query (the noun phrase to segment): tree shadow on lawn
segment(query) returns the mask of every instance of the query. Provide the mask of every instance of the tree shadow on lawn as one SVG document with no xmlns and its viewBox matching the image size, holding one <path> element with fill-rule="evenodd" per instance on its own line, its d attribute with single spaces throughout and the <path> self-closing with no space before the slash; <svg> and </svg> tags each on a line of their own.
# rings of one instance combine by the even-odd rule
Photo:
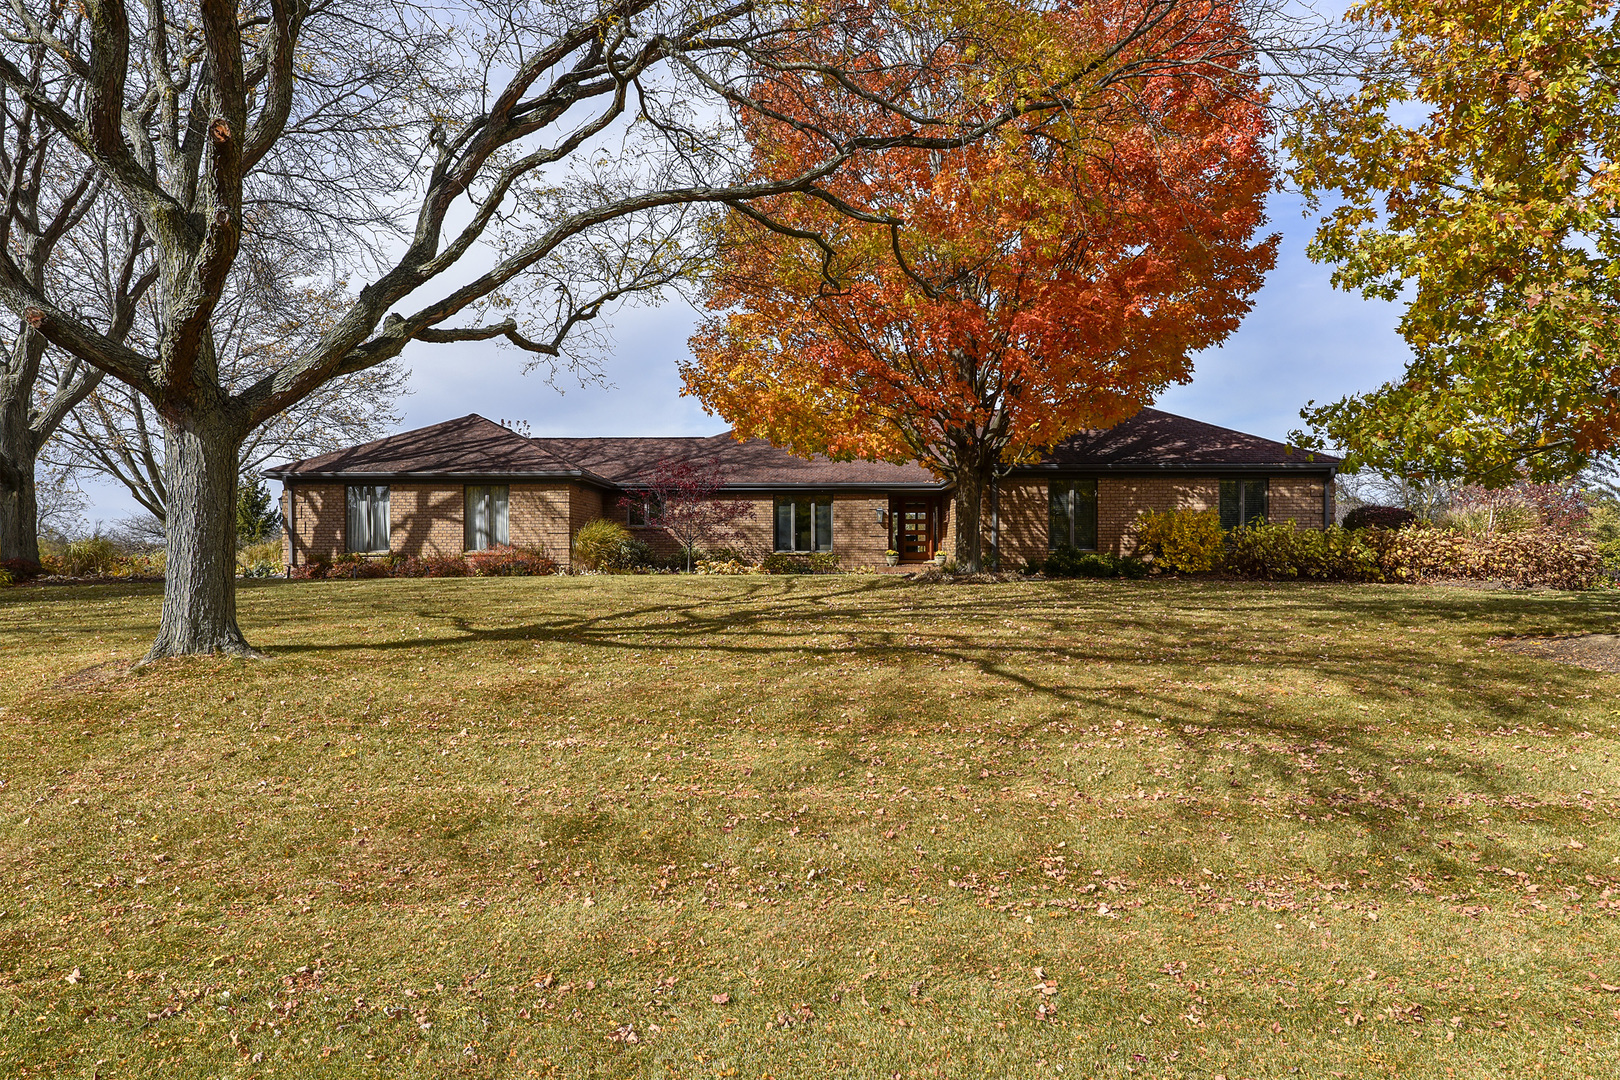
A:
<svg viewBox="0 0 1620 1080">
<path fill-rule="evenodd" d="M 1534 695 L 1591 691 L 1604 676 L 1496 652 L 1487 641 L 1520 628 L 1565 630 L 1606 624 L 1620 607 L 1620 597 L 1488 593 L 1403 587 L 1329 587 L 1267 584 L 1015 585 L 999 591 L 948 585 L 925 588 L 883 580 L 806 591 L 794 581 L 748 582 L 735 591 L 575 613 L 506 626 L 486 626 L 456 611 L 416 606 L 414 617 L 452 625 L 454 634 L 358 646 L 381 650 L 468 646 L 505 641 L 564 644 L 602 650 L 734 658 L 776 669 L 781 658 L 811 656 L 873 667 L 966 667 L 990 681 L 962 704 L 990 704 L 1009 691 L 1011 704 L 1045 706 L 1046 716 L 995 729 L 1005 739 L 1033 739 L 1095 711 L 1174 733 L 1185 752 L 1202 765 L 1238 754 L 1265 777 L 1204 798 L 1237 793 L 1247 800 L 1268 783 L 1291 791 L 1297 814 L 1355 819 L 1371 828 L 1379 846 L 1431 847 L 1422 836 L 1455 801 L 1499 806 L 1521 786 L 1492 759 L 1470 760 L 1466 742 L 1529 724 L 1539 733 L 1572 734 L 1581 724 L 1547 709 Z M 1338 683 L 1314 708 L 1298 700 L 1285 709 L 1211 684 L 1210 678 L 1236 677 L 1267 684 Z M 828 764 L 848 760 L 862 732 L 917 723 L 918 708 L 867 718 L 824 750 Z M 1390 712 L 1419 713 L 1428 705 L 1455 710 L 1451 741 L 1416 754 L 1414 741 L 1442 738 L 1437 723 L 1419 716 L 1390 720 Z M 1347 627 L 1382 636 L 1359 647 L 1326 648 L 1308 634 L 1342 636 Z M 324 654 L 357 647 L 338 643 L 283 647 L 278 652 Z M 990 637 L 1009 616 L 1028 624 L 1021 637 Z M 1574 820 L 1579 806 L 1538 806 L 1539 815 Z M 1259 639 L 1234 636 L 1240 622 L 1275 628 Z M 1400 640 L 1385 631 L 1440 631 L 1419 640 Z M 1317 756 L 1355 772 L 1313 767 Z M 1209 822 L 1203 811 L 1188 809 L 1188 822 Z"/>
<path fill-rule="evenodd" d="M 1054 739 L 1105 717 L 1170 734 L 1197 772 L 1238 760 L 1261 776 L 1212 790 L 1172 777 L 1163 784 L 1180 793 L 1174 813 L 1186 826 L 1206 832 L 1220 822 L 1235 830 L 1245 817 L 1338 834 L 1351 822 L 1368 833 L 1352 839 L 1369 849 L 1421 859 L 1436 873 L 1458 871 L 1456 855 L 1430 834 L 1451 826 L 1447 815 L 1505 814 L 1536 826 L 1585 829 L 1579 799 L 1551 805 L 1520 798 L 1522 770 L 1500 767 L 1500 754 L 1471 759 L 1466 743 L 1520 727 L 1565 737 L 1581 726 L 1534 699 L 1536 694 L 1591 692 L 1610 677 L 1493 650 L 1493 636 L 1608 628 L 1620 612 L 1620 594 L 1509 594 L 1407 587 L 1357 587 L 1254 583 L 1019 583 L 1003 586 L 918 586 L 892 579 L 811 581 L 775 579 L 682 582 L 655 601 L 583 588 L 538 591 L 532 603 L 580 608 L 534 619 L 504 598 L 486 621 L 518 615 L 509 625 L 486 625 L 462 582 L 401 597 L 400 616 L 453 627 L 453 632 L 392 641 L 350 640 L 280 645 L 271 650 L 283 656 L 396 655 L 507 642 L 577 646 L 613 653 L 724 658 L 778 674 L 789 656 L 904 671 L 965 669 L 985 680 L 959 702 L 930 697 L 926 679 L 914 679 L 922 708 L 875 709 L 846 730 L 826 733 L 819 759 L 829 768 L 856 760 L 861 737 L 929 725 L 931 717 L 950 716 L 952 740 L 962 736 L 964 706 L 1016 705 L 1021 716 L 965 723 L 1014 742 Z M 1252 693 L 1257 685 L 1337 683 L 1310 707 L 1297 691 L 1284 708 Z M 346 583 L 316 617 L 337 626 L 373 582 Z M 1528 852 L 1469 828 L 1481 856 L 1493 862 L 1524 859 Z M 1453 742 L 1421 710 L 1453 709 Z M 802 717 L 795 713 L 774 718 L 787 734 L 803 734 Z M 972 795 L 994 795 L 993 779 L 966 785 Z M 1024 632 L 999 636 L 1009 618 Z M 130 586 L 119 595 L 140 595 L 152 586 Z M 829 700 L 837 701 L 838 681 L 827 680 Z"/>
<path fill-rule="evenodd" d="M 792 653 L 880 664 L 968 665 L 1019 690 L 1048 696 L 1059 704 L 1123 704 L 1098 698 L 1096 691 L 1141 683 L 1099 678 L 1117 668 L 1164 667 L 1227 669 L 1248 675 L 1342 680 L 1364 704 L 1407 704 L 1431 695 L 1488 712 L 1490 726 L 1523 722 L 1541 711 L 1524 701 L 1531 690 L 1589 688 L 1605 676 L 1495 651 L 1487 642 L 1521 626 L 1543 634 L 1605 626 L 1620 618 L 1620 593 L 1573 608 L 1563 594 L 1485 600 L 1486 594 L 1378 586 L 1380 595 L 1366 597 L 1348 588 L 1223 583 L 1219 622 L 1206 607 L 1190 610 L 1162 585 L 1142 591 L 1125 584 L 1093 588 L 1077 595 L 1045 590 L 1033 596 L 1055 612 L 1016 605 L 1025 596 L 990 596 L 963 586 L 914 587 L 879 579 L 831 592 L 804 593 L 791 582 L 752 584 L 738 594 L 558 615 L 548 620 L 489 627 L 457 610 L 415 606 L 408 614 L 424 622 L 449 623 L 454 633 L 395 640 L 279 644 L 270 650 L 279 655 L 410 652 L 502 642 L 567 644 L 606 650 L 769 659 Z M 1417 623 L 1473 625 L 1478 654 L 1443 655 L 1418 643 L 1379 638 L 1376 654 L 1328 651 L 1286 635 L 1301 630 L 1342 634 L 1345 622 L 1367 629 L 1391 625 L 1394 614 Z M 951 628 L 951 620 L 1003 620 L 1013 616 L 1029 623 L 1032 634 L 1014 640 Z M 1262 640 L 1235 637 L 1229 625 L 1246 617 L 1278 622 L 1282 635 Z M 1091 686 L 1050 681 L 1033 672 L 1057 664 L 1092 676 Z M 1159 603 L 1136 613 L 1111 603 L 1110 588 Z M 860 606 L 828 606 L 828 598 L 853 596 L 870 601 Z M 1318 726 L 1296 721 L 1291 728 L 1300 737 L 1318 732 Z M 1489 689 L 1473 666 L 1491 664 Z M 1320 592 L 1332 592 L 1332 614 L 1324 613 Z M 900 616 L 911 616 L 914 625 L 896 629 Z M 1141 706 L 1133 711 L 1150 720 L 1152 709 Z M 834 644 L 805 638 L 840 637 Z"/>
</svg>

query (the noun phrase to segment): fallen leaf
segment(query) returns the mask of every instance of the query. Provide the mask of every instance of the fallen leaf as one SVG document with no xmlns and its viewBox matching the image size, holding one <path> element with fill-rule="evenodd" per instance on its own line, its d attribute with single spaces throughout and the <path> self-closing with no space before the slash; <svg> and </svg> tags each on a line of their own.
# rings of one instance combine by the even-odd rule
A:
<svg viewBox="0 0 1620 1080">
<path fill-rule="evenodd" d="M 720 1005 L 728 1004 L 731 1000 L 731 995 L 727 992 L 723 992 L 712 996 L 711 1000 L 713 1004 Z"/>
<path fill-rule="evenodd" d="M 64 981 L 70 984 L 76 985 L 84 980 L 80 968 L 76 967 L 66 976 Z"/>
</svg>

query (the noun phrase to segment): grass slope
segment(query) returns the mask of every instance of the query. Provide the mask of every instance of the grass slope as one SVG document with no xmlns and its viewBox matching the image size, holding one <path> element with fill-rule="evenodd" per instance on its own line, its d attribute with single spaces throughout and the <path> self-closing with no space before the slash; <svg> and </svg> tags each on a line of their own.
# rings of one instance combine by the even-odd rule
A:
<svg viewBox="0 0 1620 1080">
<path fill-rule="evenodd" d="M 0 604 L 0 1076 L 597 1076 L 1353 1076 L 1611 1075 L 1620 1053 L 1619 679 L 1497 650 L 1493 636 L 1613 629 L 1618 596 L 1185 583 L 1075 583 L 923 588 L 890 579 L 559 578 L 251 584 L 241 591 L 243 625 L 274 663 L 198 660 L 127 672 L 156 626 L 156 586 L 5 590 Z"/>
</svg>

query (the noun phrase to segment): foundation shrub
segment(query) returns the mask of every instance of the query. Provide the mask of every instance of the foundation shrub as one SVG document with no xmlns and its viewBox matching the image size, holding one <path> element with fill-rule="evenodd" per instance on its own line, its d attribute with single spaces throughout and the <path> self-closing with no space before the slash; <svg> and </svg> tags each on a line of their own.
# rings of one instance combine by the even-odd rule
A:
<svg viewBox="0 0 1620 1080">
<path fill-rule="evenodd" d="M 1220 568 L 1236 576 L 1274 580 L 1301 580 L 1371 582 L 1388 580 L 1389 574 L 1380 555 L 1389 544 L 1381 539 L 1369 539 L 1368 531 L 1334 527 L 1323 530 L 1299 528 L 1294 521 L 1244 526 L 1227 535 L 1227 548 Z M 1386 530 L 1374 530 L 1386 536 L 1394 536 Z"/>
<path fill-rule="evenodd" d="M 1136 525 L 1137 542 L 1142 552 L 1159 568 L 1178 573 L 1201 573 L 1214 571 L 1224 558 L 1225 544 L 1217 511 L 1170 510 L 1166 511 L 1144 511 L 1139 515 Z"/>
<path fill-rule="evenodd" d="M 772 574 L 824 574 L 840 572 L 840 557 L 830 552 L 801 553 L 775 553 L 765 556 L 760 565 L 764 572 Z"/>
<path fill-rule="evenodd" d="M 631 541 L 631 535 L 625 527 L 607 519 L 599 519 L 583 525 L 574 536 L 573 551 L 575 562 L 587 570 L 606 570 L 612 567 L 623 547 Z"/>
<path fill-rule="evenodd" d="M 1039 568 L 1049 577 L 1064 578 L 1082 577 L 1093 578 L 1141 578 L 1147 576 L 1150 568 L 1144 560 L 1133 556 L 1121 558 L 1110 553 L 1089 552 L 1063 545 L 1053 551 Z"/>
<path fill-rule="evenodd" d="M 489 577 L 506 576 L 546 576 L 556 572 L 557 563 L 542 551 L 505 545 L 498 545 L 487 550 L 469 553 L 465 558 L 469 574 L 473 576 Z"/>
<path fill-rule="evenodd" d="M 585 524 L 575 535 L 573 549 L 575 561 L 583 569 L 605 572 L 623 572 L 651 565 L 655 562 L 647 544 L 632 535 L 622 524 L 606 519 L 599 519 Z"/>
</svg>

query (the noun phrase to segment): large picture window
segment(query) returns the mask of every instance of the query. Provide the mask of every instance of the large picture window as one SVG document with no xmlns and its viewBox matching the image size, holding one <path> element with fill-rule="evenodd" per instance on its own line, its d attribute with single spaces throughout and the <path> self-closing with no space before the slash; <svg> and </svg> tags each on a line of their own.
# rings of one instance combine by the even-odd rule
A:
<svg viewBox="0 0 1620 1080">
<path fill-rule="evenodd" d="M 348 485 L 346 500 L 346 547 L 349 552 L 363 553 L 384 552 L 389 551 L 389 487 L 385 485 Z"/>
<path fill-rule="evenodd" d="M 1223 529 L 1232 529 L 1242 526 L 1266 523 L 1269 482 L 1266 478 L 1254 479 L 1224 479 L 1220 481 L 1220 524 Z"/>
<path fill-rule="evenodd" d="M 774 548 L 778 551 L 828 552 L 832 551 L 832 500 L 830 496 L 785 497 L 775 499 L 775 531 Z"/>
<path fill-rule="evenodd" d="M 1064 545 L 1083 550 L 1097 550 L 1097 482 L 1094 478 L 1051 482 L 1049 490 L 1049 547 L 1055 549 Z"/>
<path fill-rule="evenodd" d="M 496 545 L 509 544 L 508 516 L 509 487 L 505 485 L 483 485 L 465 487 L 465 532 L 464 545 L 467 550 L 484 550 Z"/>
</svg>

